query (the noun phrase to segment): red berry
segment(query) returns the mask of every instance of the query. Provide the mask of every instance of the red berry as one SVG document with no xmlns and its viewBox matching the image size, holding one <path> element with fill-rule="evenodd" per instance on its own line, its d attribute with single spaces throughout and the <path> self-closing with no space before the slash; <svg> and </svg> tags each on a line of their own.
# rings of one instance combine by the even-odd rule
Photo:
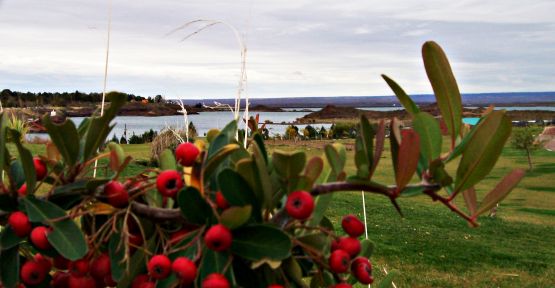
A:
<svg viewBox="0 0 555 288">
<path fill-rule="evenodd" d="M 195 263 L 185 257 L 177 257 L 172 264 L 172 270 L 180 280 L 180 283 L 186 285 L 193 283 L 196 277 L 197 272 L 197 268 Z"/>
<path fill-rule="evenodd" d="M 129 201 L 129 195 L 124 185 L 117 181 L 111 181 L 106 184 L 104 188 L 104 192 L 107 197 L 109 204 L 117 208 L 122 208 L 127 206 Z"/>
<path fill-rule="evenodd" d="M 29 221 L 29 219 L 26 214 L 20 211 L 16 211 L 16 212 L 11 213 L 8 219 L 8 222 L 10 225 L 15 234 L 19 237 L 25 237 L 31 232 L 32 228 L 31 224 Z"/>
<path fill-rule="evenodd" d="M 78 276 L 73 274 L 69 276 L 69 288 L 96 288 L 97 283 L 96 282 L 92 277 L 88 276 Z"/>
<path fill-rule="evenodd" d="M 349 254 L 343 250 L 339 249 L 331 253 L 329 260 L 329 262 L 330 270 L 335 273 L 344 273 L 349 269 L 350 259 Z"/>
<path fill-rule="evenodd" d="M 47 169 L 46 165 L 40 158 L 36 157 L 34 157 L 33 160 L 33 162 L 36 174 L 36 179 L 39 181 L 43 180 L 46 177 L 47 173 Z"/>
<path fill-rule="evenodd" d="M 345 283 L 340 283 L 336 284 L 330 287 L 333 288 L 349 288 L 353 287 L 349 284 Z"/>
<path fill-rule="evenodd" d="M 52 247 L 49 242 L 47 236 L 49 232 L 50 234 L 50 229 L 44 226 L 39 226 L 34 228 L 31 232 L 30 236 L 30 240 L 34 246 L 38 248 L 43 250 L 47 250 L 51 248 Z"/>
<path fill-rule="evenodd" d="M 26 196 L 27 194 L 27 186 L 25 182 L 18 190 L 18 192 L 17 190 L 19 196 L 22 197 Z"/>
<path fill-rule="evenodd" d="M 341 224 L 343 229 L 349 236 L 354 237 L 358 237 L 362 235 L 364 233 L 365 229 L 364 223 L 355 216 L 351 214 L 343 217 Z"/>
<path fill-rule="evenodd" d="M 102 254 L 92 261 L 90 265 L 90 275 L 94 277 L 98 282 L 104 281 L 104 277 L 111 275 L 111 266 L 110 259 L 107 253 L 102 253 Z"/>
<path fill-rule="evenodd" d="M 22 282 L 28 285 L 37 285 L 41 283 L 46 277 L 47 273 L 44 268 L 41 264 L 34 261 L 27 261 L 21 268 L 20 275 Z"/>
<path fill-rule="evenodd" d="M 137 275 L 133 280 L 131 284 L 131 288 L 140 288 L 142 284 L 148 282 L 149 280 L 149 279 L 148 275 L 144 274 L 139 274 L 141 275 Z"/>
<path fill-rule="evenodd" d="M 339 249 L 339 240 L 337 239 L 332 239 L 331 243 L 331 247 L 330 248 L 331 252 L 335 251 L 335 250 Z"/>
<path fill-rule="evenodd" d="M 359 254 L 361 250 L 361 245 L 359 240 L 355 238 L 349 237 L 340 237 L 338 245 L 338 249 L 340 249 L 346 251 L 350 256 L 352 258 Z"/>
<path fill-rule="evenodd" d="M 292 217 L 299 220 L 304 220 L 310 217 L 313 211 L 314 207 L 314 202 L 313 198 L 309 192 L 303 191 L 295 191 L 290 194 L 287 199 L 286 205 L 285 207 L 288 214 Z"/>
<path fill-rule="evenodd" d="M 207 231 L 205 237 L 204 235 L 204 240 L 207 247 L 212 250 L 220 252 L 227 250 L 231 246 L 232 242 L 232 236 L 231 232 L 228 228 L 221 224 L 218 224 L 213 226 Z"/>
<path fill-rule="evenodd" d="M 85 275 L 89 272 L 89 261 L 83 258 L 78 260 L 70 262 L 69 265 L 69 272 L 73 275 L 79 277 L 81 277 Z"/>
<path fill-rule="evenodd" d="M 181 175 L 177 171 L 173 170 L 165 170 L 160 173 L 157 178 L 156 182 L 157 190 L 164 196 L 173 198 L 183 187 L 183 181 Z"/>
<path fill-rule="evenodd" d="M 54 267 L 59 270 L 67 270 L 69 265 L 70 261 L 62 256 L 58 255 L 59 256 L 54 257 Z"/>
<path fill-rule="evenodd" d="M 51 260 L 48 258 L 39 253 L 36 253 L 33 258 L 35 262 L 39 263 L 48 274 L 52 268 L 52 260 Z"/>
<path fill-rule="evenodd" d="M 171 272 L 171 262 L 169 258 L 167 256 L 159 254 L 160 255 L 156 255 L 151 258 L 147 265 L 148 270 L 151 277 L 157 279 L 164 279 L 168 277 Z"/>
<path fill-rule="evenodd" d="M 217 273 L 213 273 L 209 275 L 203 280 L 202 284 L 202 288 L 229 288 L 230 286 L 229 282 L 228 281 L 225 277 L 224 275 Z"/>
<path fill-rule="evenodd" d="M 373 283 L 372 271 L 372 267 L 371 264 L 367 258 L 361 257 L 357 257 L 353 262 L 351 265 L 351 271 L 353 275 L 357 280 L 363 284 L 369 284 Z"/>
<path fill-rule="evenodd" d="M 177 147 L 175 152 L 178 163 L 182 165 L 183 166 L 189 167 L 193 165 L 200 152 L 199 150 L 194 144 L 186 142 L 181 144 Z"/>
<path fill-rule="evenodd" d="M 277 284 L 273 284 L 271 285 L 270 285 L 266 288 L 284 288 L 284 286 L 282 285 Z"/>
<path fill-rule="evenodd" d="M 230 205 L 223 195 L 222 192 L 218 191 L 216 194 L 215 200 L 218 208 L 222 210 L 224 210 L 230 207 Z"/>
<path fill-rule="evenodd" d="M 70 274 L 66 272 L 57 271 L 53 276 L 51 283 L 51 287 L 58 288 L 67 288 L 69 285 L 69 280 Z"/>
</svg>

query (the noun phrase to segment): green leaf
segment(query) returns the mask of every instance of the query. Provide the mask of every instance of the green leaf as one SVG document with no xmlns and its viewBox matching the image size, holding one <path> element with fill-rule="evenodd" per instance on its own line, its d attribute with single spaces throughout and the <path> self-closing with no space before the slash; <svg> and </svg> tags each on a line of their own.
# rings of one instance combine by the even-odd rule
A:
<svg viewBox="0 0 555 288">
<path fill-rule="evenodd" d="M 416 196 L 423 195 L 424 188 L 422 187 L 416 186 L 412 187 L 408 186 L 410 187 L 406 187 L 402 190 L 400 195 L 403 197 L 412 197 Z"/>
<path fill-rule="evenodd" d="M 237 129 L 237 122 L 234 120 L 227 124 L 218 135 L 210 144 L 208 151 L 208 161 L 215 155 L 218 150 L 231 143 L 235 143 L 236 142 L 235 138 Z"/>
<path fill-rule="evenodd" d="M 383 152 L 385 139 L 385 122 L 383 119 L 379 122 L 375 137 L 376 139 L 374 155 L 374 158 L 372 162 L 373 164 L 370 171 L 370 178 L 373 175 L 378 165 L 381 158 L 381 156 Z"/>
<path fill-rule="evenodd" d="M 110 260 L 112 277 L 115 281 L 119 281 L 123 278 L 125 271 L 125 265 L 123 262 L 125 255 L 126 249 L 126 245 L 124 245 L 124 241 L 121 238 L 122 234 L 118 232 L 117 233 L 113 233 L 110 237 L 108 245 L 109 249 L 108 249 Z M 120 225 L 119 229 L 121 229 L 121 223 Z"/>
<path fill-rule="evenodd" d="M 228 144 L 224 146 L 220 149 L 218 151 L 214 152 L 214 155 L 207 161 L 204 172 L 205 177 L 209 177 L 216 169 L 220 163 L 233 153 L 240 150 L 241 146 L 237 144 L 233 143 L 234 144 Z"/>
<path fill-rule="evenodd" d="M 343 172 L 345 165 L 347 156 L 346 155 L 346 150 L 344 146 L 340 143 L 335 143 L 331 144 L 327 144 L 324 149 L 326 157 L 331 168 L 333 173 L 333 180 L 338 180 L 339 176 L 344 173 Z"/>
<path fill-rule="evenodd" d="M 396 178 L 396 182 L 398 191 L 401 191 L 409 183 L 413 176 L 417 168 L 418 161 L 419 157 L 420 143 L 418 134 L 415 133 L 414 130 L 402 130 L 402 140 L 401 144 L 399 148 L 397 169 L 395 174 Z"/>
<path fill-rule="evenodd" d="M 447 58 L 441 47 L 436 43 L 432 41 L 427 41 L 422 48 L 422 52 L 425 68 L 430 82 L 434 91 L 435 97 L 441 113 L 451 136 L 453 148 L 460 130 L 462 122 L 462 105 L 461 97 L 457 83 Z"/>
<path fill-rule="evenodd" d="M 302 171 L 305 165 L 306 161 L 306 154 L 301 151 L 287 152 L 278 150 L 273 153 L 272 158 L 274 167 L 277 173 L 286 179 L 292 178 L 298 176 Z"/>
<path fill-rule="evenodd" d="M 263 137 L 257 132 L 258 133 L 254 133 L 253 139 L 260 150 L 261 154 L 263 157 L 265 161 L 266 165 L 268 165 L 268 157 L 266 149 L 264 143 Z"/>
<path fill-rule="evenodd" d="M 159 159 L 160 167 L 161 171 L 168 170 L 177 170 L 177 167 L 176 160 L 172 151 L 168 149 L 165 149 L 160 155 Z"/>
<path fill-rule="evenodd" d="M 119 267 L 115 269 L 121 270 L 121 277 L 119 280 L 113 279 L 119 282 L 118 283 L 117 287 L 125 288 L 127 287 L 131 287 L 131 284 L 137 275 L 144 273 L 146 269 L 145 264 L 147 256 L 141 249 L 137 249 L 134 253 L 129 260 L 129 267 L 125 263 L 117 262 L 118 261 L 112 262 L 112 256 L 111 259 L 111 268 L 114 269 L 114 264 L 118 265 Z M 156 237 L 151 237 L 147 242 L 147 251 L 153 251 L 156 247 Z M 112 269 L 112 275 L 114 272 Z M 110 242 L 112 239 L 110 237 Z"/>
<path fill-rule="evenodd" d="M 391 288 L 392 286 L 392 284 L 395 279 L 395 278 L 399 277 L 401 273 L 397 270 L 393 269 L 395 270 L 390 270 L 388 274 L 384 277 L 380 283 L 376 285 L 376 288 Z"/>
<path fill-rule="evenodd" d="M 17 187 L 21 187 L 25 182 L 26 181 L 26 177 L 24 171 L 23 166 L 20 160 L 18 159 L 13 161 L 12 161 L 10 165 L 10 176 Z"/>
<path fill-rule="evenodd" d="M 447 186 L 452 184 L 453 180 L 451 176 L 448 173 L 445 168 L 445 163 L 440 160 L 442 159 L 436 159 L 431 162 L 429 166 L 429 171 L 434 182 L 440 184 L 442 187 Z"/>
<path fill-rule="evenodd" d="M 251 204 L 246 206 L 233 206 L 228 208 L 222 212 L 220 217 L 221 223 L 231 230 L 235 229 L 245 224 L 251 218 L 252 208 Z"/>
<path fill-rule="evenodd" d="M 259 207 L 255 196 L 250 186 L 244 178 L 240 174 L 229 168 L 227 168 L 218 173 L 218 185 L 225 199 L 233 206 L 237 206 L 256 205 Z"/>
<path fill-rule="evenodd" d="M 268 171 L 267 162 L 263 158 L 263 152 L 260 147 L 258 143 L 252 147 L 253 151 L 253 158 L 256 168 L 254 171 L 255 175 L 258 180 L 262 189 L 262 197 L 263 197 L 260 201 L 265 209 L 272 209 L 273 198 L 273 190 L 271 184 L 271 179 Z M 257 209 L 258 205 L 253 205 L 254 208 Z"/>
<path fill-rule="evenodd" d="M 78 145 L 80 137 L 74 123 L 70 120 L 66 119 L 62 124 L 56 124 L 52 122 L 50 117 L 47 113 L 43 118 L 43 122 L 46 129 L 52 141 L 60 153 L 65 163 L 69 166 L 73 166 L 77 162 L 79 155 L 79 145 Z"/>
<path fill-rule="evenodd" d="M 0 233 L 0 251 L 9 249 L 15 247 L 25 239 L 17 236 L 11 227 L 7 226 Z"/>
<path fill-rule="evenodd" d="M 202 196 L 196 188 L 190 186 L 182 190 L 178 194 L 178 203 L 181 210 L 185 218 L 190 222 L 194 224 L 204 224 L 208 221 L 213 217 L 212 209 Z M 226 195 L 226 200 L 230 201 L 227 197 Z"/>
<path fill-rule="evenodd" d="M 500 155 L 503 147 L 511 133 L 512 124 L 510 119 L 506 116 L 505 111 L 492 111 L 488 117 L 481 121 L 465 149 L 457 171 L 455 183 L 455 193 L 468 189 L 480 181 L 491 171 Z"/>
<path fill-rule="evenodd" d="M 382 73 L 382 77 L 386 82 L 392 90 L 397 97 L 399 101 L 403 106 L 407 112 L 413 116 L 418 113 L 420 112 L 419 108 L 398 84 L 393 80 L 387 76 L 383 74 Z"/>
<path fill-rule="evenodd" d="M 488 193 L 481 202 L 480 206 L 475 214 L 477 216 L 482 214 L 488 211 L 505 198 L 517 185 L 525 175 L 525 171 L 521 169 L 514 169 L 508 174 L 497 184 L 495 188 Z"/>
<path fill-rule="evenodd" d="M 110 92 L 105 96 L 110 103 L 110 106 L 104 110 L 104 115 L 100 117 L 92 117 L 90 118 L 85 137 L 85 141 L 83 153 L 83 158 L 85 161 L 91 159 L 98 149 L 105 141 L 111 130 L 113 129 L 114 125 L 110 125 L 110 123 L 115 117 L 120 108 L 124 105 L 127 100 L 127 94 L 116 92 Z"/>
<path fill-rule="evenodd" d="M 423 156 L 424 156 L 428 163 L 440 156 L 442 145 L 442 139 L 440 127 L 438 122 L 433 116 L 428 113 L 424 112 L 419 112 L 414 115 L 413 122 L 414 130 L 418 133 L 420 140 L 420 149 Z"/>
<path fill-rule="evenodd" d="M 82 232 L 76 224 L 70 219 L 52 221 L 52 220 L 66 216 L 66 214 L 64 210 L 52 203 L 37 199 L 31 196 L 27 196 L 22 199 L 25 206 L 29 218 L 31 222 L 40 222 L 45 223 L 50 226 L 53 230 L 48 234 L 47 238 L 56 251 L 69 260 L 77 260 L 85 256 L 88 250 L 88 247 Z"/>
<path fill-rule="evenodd" d="M 25 177 L 25 181 L 27 186 L 27 193 L 31 195 L 34 191 L 36 182 L 36 173 L 33 160 L 33 157 L 30 151 L 22 145 L 22 144 L 19 140 L 15 140 L 15 144 L 17 148 Z M 11 134 L 13 135 L 13 139 L 21 139 L 20 133 L 16 130 L 10 129 Z"/>
<path fill-rule="evenodd" d="M 311 233 L 313 234 L 309 234 L 302 236 L 298 237 L 297 240 L 307 245 L 312 247 L 317 250 L 322 251 L 328 251 L 330 248 L 331 241 L 329 236 L 323 233 Z"/>
<path fill-rule="evenodd" d="M 229 260 L 229 253 L 225 252 L 216 252 L 210 249 L 204 249 L 201 261 L 199 268 L 197 279 L 199 283 L 208 275 L 214 273 L 223 273 L 225 267 Z M 228 280 L 232 279 L 233 270 L 229 269 L 225 275 Z"/>
<path fill-rule="evenodd" d="M 398 119 L 394 117 L 391 121 L 390 126 L 390 147 L 392 162 L 395 174 L 399 173 L 398 172 L 398 162 L 399 146 L 401 142 L 400 128 L 400 124 Z"/>
<path fill-rule="evenodd" d="M 313 156 L 308 162 L 305 168 L 304 175 L 309 181 L 310 182 L 306 185 L 310 187 L 309 189 L 313 186 L 320 176 L 323 170 L 324 166 L 324 162 L 322 158 L 318 156 Z"/>
<path fill-rule="evenodd" d="M 13 288 L 17 287 L 17 283 L 19 279 L 20 258 L 19 255 L 19 246 L 15 246 L 10 249 L 4 250 L 0 250 L 0 281 L 4 287 L 9 288 Z"/>
<path fill-rule="evenodd" d="M 61 207 L 62 209 L 67 210 L 74 206 L 78 202 L 81 200 L 83 195 L 89 195 L 93 194 L 96 190 L 96 188 L 108 182 L 108 179 L 81 179 L 71 183 L 61 186 L 57 186 L 54 190 L 52 194 L 49 198 L 49 201 Z"/>
<path fill-rule="evenodd" d="M 282 260 L 288 258 L 291 254 L 292 245 L 288 235 L 280 229 L 276 227 L 267 225 L 251 225 L 233 231 L 233 240 L 231 250 L 233 253 L 239 256 L 252 261 L 256 261 L 264 259 L 277 260 Z"/>
</svg>

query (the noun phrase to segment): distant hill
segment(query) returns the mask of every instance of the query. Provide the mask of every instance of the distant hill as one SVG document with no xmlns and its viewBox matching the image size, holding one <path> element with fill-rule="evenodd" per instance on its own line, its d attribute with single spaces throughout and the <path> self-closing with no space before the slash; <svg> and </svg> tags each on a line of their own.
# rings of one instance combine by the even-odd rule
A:
<svg viewBox="0 0 555 288">
<path fill-rule="evenodd" d="M 250 106 L 261 105 L 270 107 L 291 108 L 299 108 L 303 107 L 310 108 L 319 108 L 327 105 L 361 107 L 388 107 L 400 104 L 395 96 L 335 96 L 331 97 L 302 97 L 270 98 L 250 98 Z M 512 92 L 508 93 L 475 93 L 462 95 L 464 106 L 486 106 L 492 104 L 499 106 L 509 106 L 516 105 L 520 106 L 543 105 L 555 105 L 555 92 Z M 200 103 L 211 106 L 216 101 L 225 104 L 234 105 L 234 99 L 217 99 L 189 100 L 183 99 L 184 103 L 191 106 Z M 435 102 L 435 97 L 430 94 L 425 95 L 410 95 L 415 102 L 419 104 L 427 104 Z"/>
</svg>

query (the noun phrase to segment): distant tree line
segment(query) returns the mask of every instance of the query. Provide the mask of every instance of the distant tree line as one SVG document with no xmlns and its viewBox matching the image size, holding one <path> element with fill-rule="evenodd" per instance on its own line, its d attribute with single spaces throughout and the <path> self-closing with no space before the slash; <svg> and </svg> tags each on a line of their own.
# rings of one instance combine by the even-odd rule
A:
<svg viewBox="0 0 555 288">
<path fill-rule="evenodd" d="M 73 92 L 53 92 L 24 92 L 12 91 L 8 89 L 5 89 L 0 92 L 0 100 L 4 107 L 28 107 L 49 105 L 56 106 L 65 106 L 69 104 L 82 103 L 97 103 L 102 101 L 102 93 L 93 92 L 91 93 L 85 93 L 77 90 Z M 165 103 L 165 101 L 162 95 L 157 95 L 153 97 L 145 97 L 132 94 L 126 94 L 129 102 Z"/>
</svg>

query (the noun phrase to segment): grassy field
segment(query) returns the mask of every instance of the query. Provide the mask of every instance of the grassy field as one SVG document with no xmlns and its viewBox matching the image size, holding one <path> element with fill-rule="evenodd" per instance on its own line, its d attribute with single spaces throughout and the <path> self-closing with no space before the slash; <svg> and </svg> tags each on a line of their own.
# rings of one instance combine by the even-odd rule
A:
<svg viewBox="0 0 555 288">
<path fill-rule="evenodd" d="M 377 244 L 373 260 L 375 264 L 374 272 L 377 279 L 383 278 L 384 270 L 398 269 L 402 274 L 396 281 L 397 287 L 555 287 L 555 152 L 540 150 L 533 153 L 534 168 L 501 205 L 495 218 L 484 216 L 479 219 L 481 226 L 477 228 L 469 228 L 465 221 L 452 213 L 446 208 L 424 196 L 400 199 L 405 218 L 399 216 L 388 201 L 382 197 L 369 194 L 365 197 L 369 228 L 369 238 Z M 484 195 L 495 183 L 514 167 L 528 168 L 524 152 L 505 147 L 500 160 L 491 174 L 477 188 L 479 195 Z M 353 213 L 362 217 L 361 192 L 348 192 L 336 197 L 328 214 L 337 225 L 342 215 Z M 277 142 L 271 140 L 266 143 L 270 151 L 276 149 L 285 150 L 302 149 L 312 156 L 321 155 L 325 141 Z M 394 183 L 389 153 L 384 153 L 374 180 L 388 184 Z M 123 145 L 124 149 L 136 159 L 149 159 L 149 145 L 140 145 Z M 144 169 L 142 165 L 132 164 L 127 172 L 132 174 Z M 354 172 L 353 152 L 349 151 L 348 171 Z M 353 140 L 344 140 L 345 145 L 349 148 L 353 145 Z M 34 152 L 41 152 L 42 147 L 32 145 Z M 448 167 L 454 173 L 455 164 Z"/>
</svg>

